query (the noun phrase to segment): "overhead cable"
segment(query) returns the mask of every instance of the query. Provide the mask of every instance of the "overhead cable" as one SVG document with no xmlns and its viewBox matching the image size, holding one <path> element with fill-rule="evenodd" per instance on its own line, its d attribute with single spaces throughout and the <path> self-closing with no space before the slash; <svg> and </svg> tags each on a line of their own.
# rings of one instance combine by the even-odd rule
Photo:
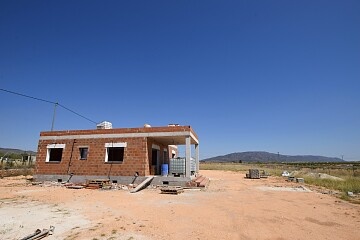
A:
<svg viewBox="0 0 360 240">
<path fill-rule="evenodd" d="M 96 124 L 98 123 L 80 114 L 57 102 L 52 101 L 40 98 L 35 97 L 20 93 L 12 91 L 6 89 L 0 88 L 0 90 L 5 92 L 20 96 L 25 97 L 36 100 L 48 103 L 57 105 L 72 113 L 89 121 Z"/>
</svg>

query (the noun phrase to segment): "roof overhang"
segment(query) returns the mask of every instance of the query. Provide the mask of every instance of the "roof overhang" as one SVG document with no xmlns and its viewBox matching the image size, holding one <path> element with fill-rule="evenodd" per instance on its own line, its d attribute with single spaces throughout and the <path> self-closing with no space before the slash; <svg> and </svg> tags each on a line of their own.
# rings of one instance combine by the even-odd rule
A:
<svg viewBox="0 0 360 240">
<path fill-rule="evenodd" d="M 180 132 L 183 134 L 172 134 L 168 136 L 153 136 L 149 137 L 165 145 L 185 145 L 186 143 L 186 138 L 189 137 L 190 137 L 190 143 L 193 144 L 199 144 L 199 142 L 197 138 L 191 132 L 186 134 L 185 132 Z M 175 131 L 174 133 L 176 133 Z"/>
<path fill-rule="evenodd" d="M 166 145 L 186 145 L 186 138 L 190 137 L 190 144 L 199 144 L 199 140 L 197 139 L 196 135 L 191 132 L 193 131 L 172 131 L 170 132 L 145 132 L 123 133 L 101 133 L 79 134 L 73 134 L 70 132 L 68 132 L 68 135 L 62 134 L 57 134 L 51 135 L 50 133 L 45 135 L 40 135 L 40 140 L 60 140 L 79 139 L 114 138 L 125 138 L 148 137 L 153 139 Z"/>
</svg>

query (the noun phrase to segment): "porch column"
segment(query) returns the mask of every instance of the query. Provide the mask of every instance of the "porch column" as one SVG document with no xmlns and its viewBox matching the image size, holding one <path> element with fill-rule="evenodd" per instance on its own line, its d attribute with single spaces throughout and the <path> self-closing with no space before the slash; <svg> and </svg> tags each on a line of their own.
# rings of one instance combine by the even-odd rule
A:
<svg viewBox="0 0 360 240">
<path fill-rule="evenodd" d="M 199 170 L 199 144 L 195 144 L 195 153 L 196 167 L 196 171 L 198 174 Z"/>
<path fill-rule="evenodd" d="M 190 136 L 187 136 L 186 139 L 186 150 L 185 148 L 186 156 L 186 160 L 185 160 L 186 162 L 185 177 L 191 177 L 191 165 L 190 167 L 191 159 L 191 141 Z"/>
</svg>

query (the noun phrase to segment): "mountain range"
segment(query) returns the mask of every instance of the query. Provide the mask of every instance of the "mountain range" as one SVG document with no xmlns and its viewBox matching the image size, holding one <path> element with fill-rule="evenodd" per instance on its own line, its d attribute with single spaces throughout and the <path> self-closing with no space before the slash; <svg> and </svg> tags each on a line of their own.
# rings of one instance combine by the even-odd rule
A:
<svg viewBox="0 0 360 240">
<path fill-rule="evenodd" d="M 272 153 L 261 151 L 250 151 L 246 152 L 241 152 L 231 153 L 226 155 L 218 156 L 201 160 L 203 162 L 240 162 L 238 161 L 245 162 L 341 162 L 345 160 L 339 158 L 333 157 L 318 156 L 308 155 L 293 155 L 295 156 L 288 155 L 284 155 Z"/>
<path fill-rule="evenodd" d="M 12 154 L 10 153 L 17 154 L 21 154 L 25 153 L 33 155 L 36 155 L 36 152 L 32 151 L 27 151 L 19 149 L 5 148 L 0 148 L 0 152 L 4 153 L 3 154 L 7 153 Z"/>
<path fill-rule="evenodd" d="M 339 158 L 333 157 L 318 156 L 310 155 L 284 155 L 266 152 L 264 151 L 248 151 L 246 152 L 237 152 L 205 159 L 200 160 L 203 162 L 240 162 L 238 161 L 247 162 L 341 162 L 345 160 Z M 0 150 L 3 154 L 8 153 L 20 154 L 27 153 L 32 155 L 36 155 L 36 152 L 32 151 L 25 151 L 20 149 L 4 148 L 0 148 Z"/>
</svg>

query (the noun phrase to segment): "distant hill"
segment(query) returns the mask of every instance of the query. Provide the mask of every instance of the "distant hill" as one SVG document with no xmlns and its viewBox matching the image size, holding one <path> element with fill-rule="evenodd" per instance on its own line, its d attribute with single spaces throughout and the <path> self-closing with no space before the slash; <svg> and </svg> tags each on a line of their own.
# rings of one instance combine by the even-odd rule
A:
<svg viewBox="0 0 360 240">
<path fill-rule="evenodd" d="M 240 162 L 238 161 L 247 162 L 342 162 L 343 160 L 339 158 L 319 156 L 305 155 L 289 156 L 291 155 L 284 155 L 260 151 L 251 151 L 247 152 L 241 152 L 233 153 L 201 160 L 201 161 L 206 162 Z"/>
<path fill-rule="evenodd" d="M 10 153 L 17 154 L 21 154 L 25 153 L 33 155 L 36 155 L 36 152 L 32 151 L 27 151 L 19 149 L 5 148 L 0 148 L 0 153 L 1 151 L 4 155 L 5 153 L 12 154 Z"/>
</svg>

